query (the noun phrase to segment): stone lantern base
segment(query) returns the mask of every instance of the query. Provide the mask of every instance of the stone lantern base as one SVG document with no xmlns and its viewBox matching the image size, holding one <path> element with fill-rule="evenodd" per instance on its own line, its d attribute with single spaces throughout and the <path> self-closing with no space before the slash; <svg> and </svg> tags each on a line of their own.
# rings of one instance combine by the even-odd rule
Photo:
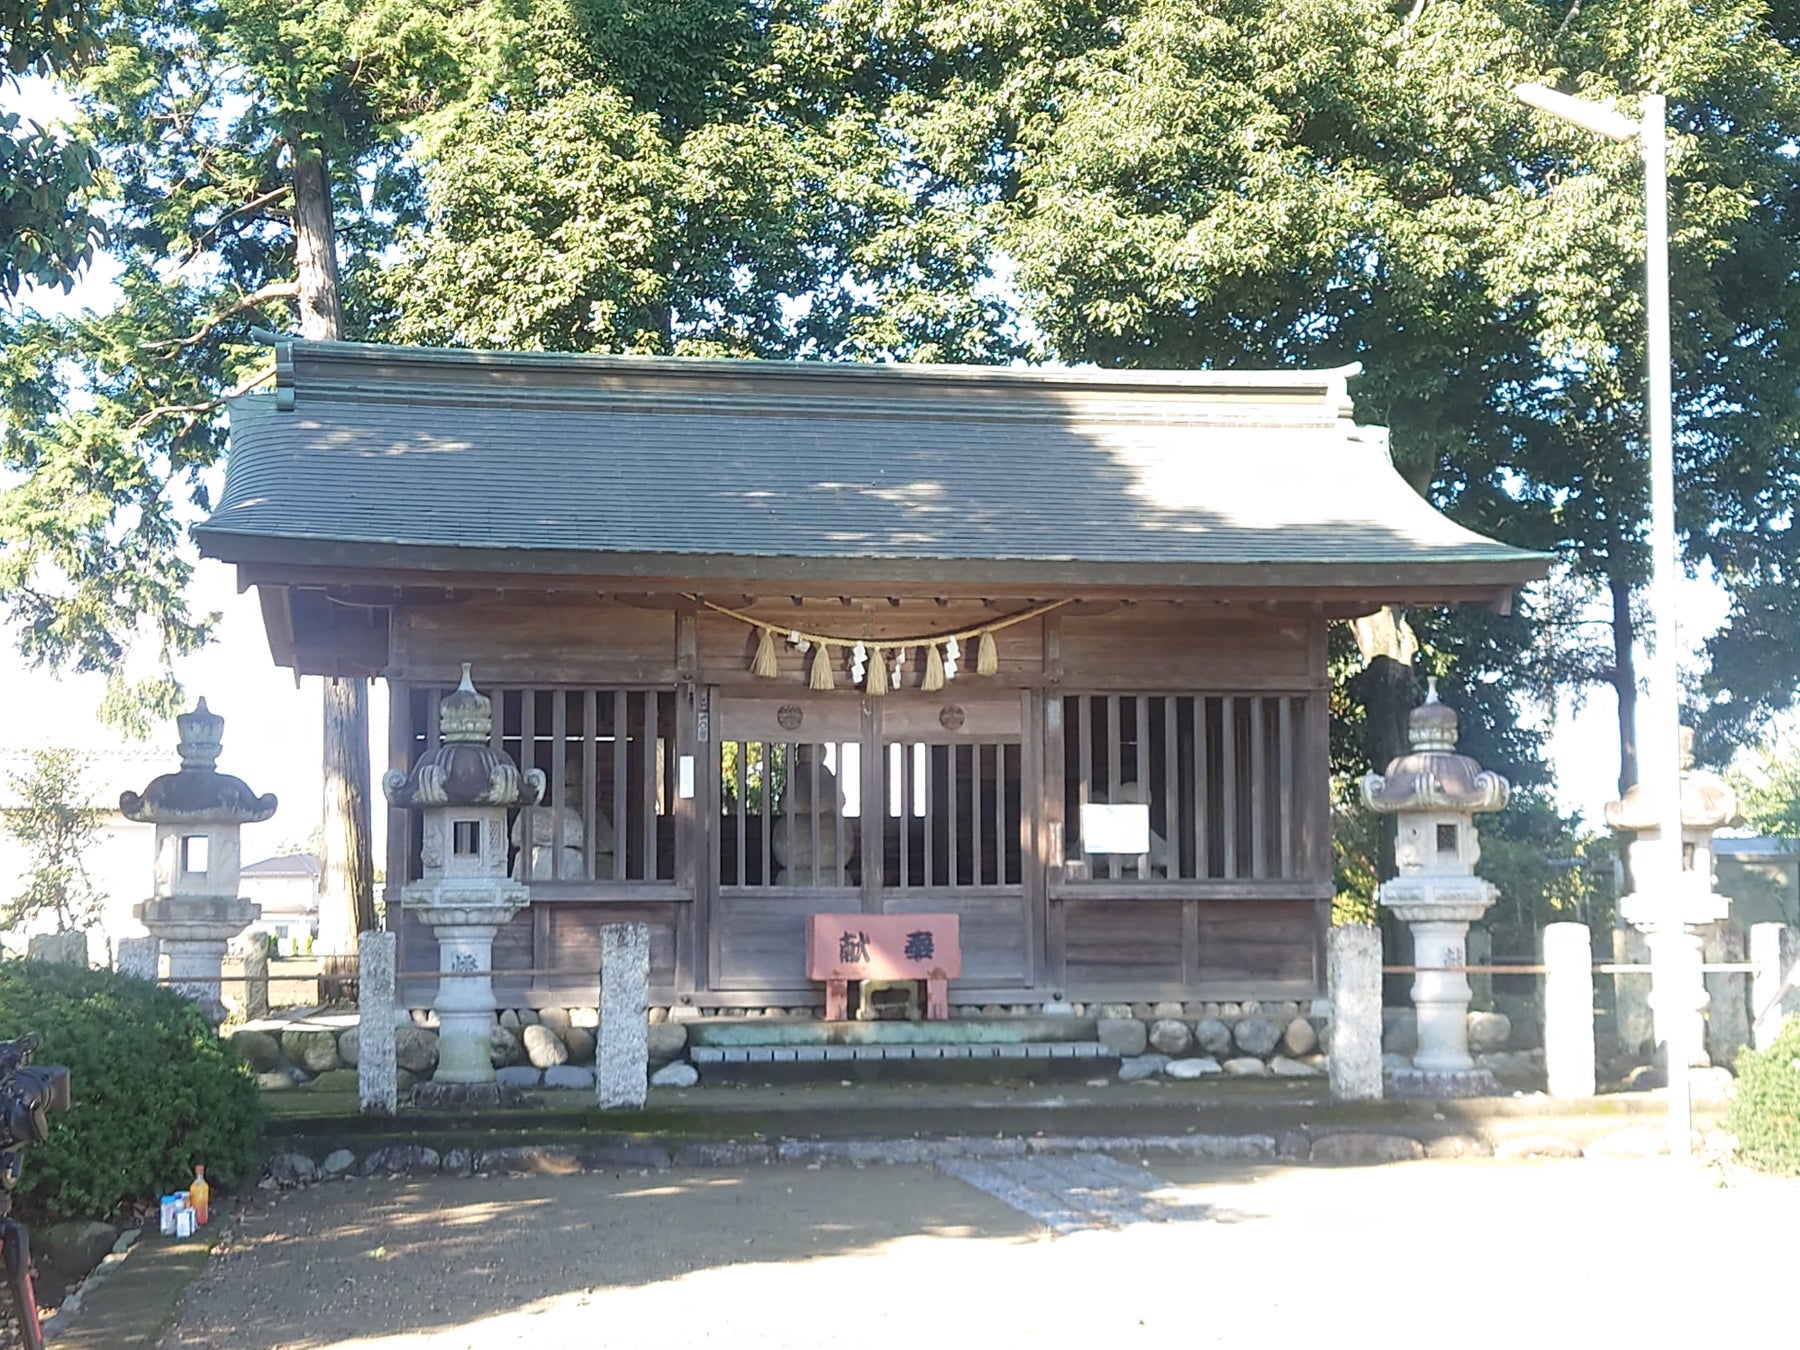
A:
<svg viewBox="0 0 1800 1350">
<path fill-rule="evenodd" d="M 261 916 L 260 905 L 239 898 L 175 895 L 138 902 L 133 914 L 160 943 L 161 952 L 168 957 L 170 987 L 195 1001 L 216 1026 L 227 1016 L 221 995 L 222 967 L 228 942 Z"/>
<path fill-rule="evenodd" d="M 509 882 L 453 884 L 442 881 L 409 885 L 402 893 L 403 906 L 431 929 L 440 953 L 440 977 L 433 1008 L 438 1017 L 440 1058 L 433 1082 L 444 1085 L 491 1086 L 496 1079 L 491 1059 L 491 1034 L 495 1023 L 496 1005 L 491 975 L 493 942 L 498 930 L 529 904 L 529 889 Z"/>
<path fill-rule="evenodd" d="M 1418 1048 L 1412 1069 L 1397 1071 L 1388 1080 L 1388 1090 L 1395 1096 L 1444 1097 L 1476 1097 L 1496 1094 L 1499 1086 L 1490 1071 L 1476 1068 L 1467 1046 L 1467 1014 L 1472 992 L 1466 976 L 1468 926 L 1482 917 L 1497 897 L 1496 887 L 1477 876 L 1401 876 L 1382 885 L 1378 902 L 1409 924 L 1413 935 L 1415 974 L 1412 994 L 1417 1016 Z"/>
</svg>

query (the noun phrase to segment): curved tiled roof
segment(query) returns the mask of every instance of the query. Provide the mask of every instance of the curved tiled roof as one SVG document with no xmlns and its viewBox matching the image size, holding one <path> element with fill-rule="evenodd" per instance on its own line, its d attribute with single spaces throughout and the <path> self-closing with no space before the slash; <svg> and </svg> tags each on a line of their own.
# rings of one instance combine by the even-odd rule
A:
<svg viewBox="0 0 1800 1350">
<path fill-rule="evenodd" d="M 1543 559 L 1460 528 L 1416 494 L 1391 466 L 1384 432 L 1351 421 L 1344 372 L 1141 372 L 851 365 L 463 352 L 295 342 L 280 350 L 278 390 L 233 399 L 227 483 L 215 514 L 199 532 L 206 553 L 232 561 L 317 550 L 335 561 L 429 553 L 464 567 L 606 571 L 620 560 L 666 559 L 676 571 L 696 558 L 758 560 L 798 567 L 843 559 L 886 561 L 897 577 L 954 574 L 957 563 L 998 564 L 1054 576 L 1099 568 L 1126 580 L 1275 563 L 1406 571 L 1454 568 L 1464 580 L 1510 585 L 1543 574 Z"/>
</svg>

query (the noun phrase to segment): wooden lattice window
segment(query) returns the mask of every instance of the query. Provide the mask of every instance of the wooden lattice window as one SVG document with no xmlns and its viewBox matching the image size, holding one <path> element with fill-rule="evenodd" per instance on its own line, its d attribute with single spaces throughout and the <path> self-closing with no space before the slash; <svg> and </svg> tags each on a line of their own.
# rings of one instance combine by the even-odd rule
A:
<svg viewBox="0 0 1800 1350">
<path fill-rule="evenodd" d="M 493 707 L 492 743 L 525 769 L 538 768 L 548 780 L 543 804 L 509 813 L 509 874 L 516 880 L 535 882 L 673 882 L 675 875 L 674 757 L 676 704 L 673 690 L 504 687 L 486 690 Z M 438 706 L 453 686 L 413 690 L 412 721 L 415 755 L 438 744 Z M 417 843 L 410 864 L 418 876 Z"/>
<path fill-rule="evenodd" d="M 1305 875 L 1297 786 L 1305 782 L 1302 735 L 1307 699 L 1288 695 L 1079 695 L 1064 698 L 1065 877 L 1071 880 L 1291 879 Z"/>
<path fill-rule="evenodd" d="M 780 742 L 764 740 L 727 740 L 720 745 L 720 821 L 716 836 L 719 882 L 726 888 L 844 888 L 861 884 L 860 745 L 856 742 Z"/>
<path fill-rule="evenodd" d="M 886 838 L 884 885 L 902 888 L 946 888 L 1019 886 L 1021 878 L 1021 749 L 1015 741 L 965 741 L 953 743 L 889 743 L 884 756 Z"/>
</svg>

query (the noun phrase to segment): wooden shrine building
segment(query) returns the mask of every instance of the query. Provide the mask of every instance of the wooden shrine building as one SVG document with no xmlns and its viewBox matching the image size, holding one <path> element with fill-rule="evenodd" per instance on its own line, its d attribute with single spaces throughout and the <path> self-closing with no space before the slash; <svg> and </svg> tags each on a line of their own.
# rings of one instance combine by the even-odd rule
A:
<svg viewBox="0 0 1800 1350">
<path fill-rule="evenodd" d="M 388 767 L 404 769 L 436 740 L 438 704 L 470 662 L 505 751 L 548 777 L 547 801 L 512 820 L 513 876 L 530 882 L 532 901 L 495 942 L 499 969 L 595 972 L 602 923 L 643 920 L 652 930 L 653 1002 L 721 1006 L 818 1003 L 804 970 L 804 916 L 815 911 L 957 914 L 964 960 L 952 1003 L 1308 997 L 1320 991 L 1332 884 L 1327 755 L 1327 624 L 1390 603 L 1503 606 L 1546 562 L 1455 526 L 1412 491 L 1391 466 L 1384 431 L 1355 425 L 1344 371 L 1180 373 L 816 364 L 466 352 L 294 341 L 280 346 L 274 388 L 233 399 L 227 486 L 200 544 L 258 590 L 275 660 L 299 673 L 380 677 L 392 691 Z M 503 987 L 502 1005 L 591 1002 L 592 980 L 534 973 Z M 417 824 L 395 811 L 389 826 L 388 893 L 420 870 Z M 404 971 L 436 968 L 429 935 L 393 906 Z"/>
</svg>

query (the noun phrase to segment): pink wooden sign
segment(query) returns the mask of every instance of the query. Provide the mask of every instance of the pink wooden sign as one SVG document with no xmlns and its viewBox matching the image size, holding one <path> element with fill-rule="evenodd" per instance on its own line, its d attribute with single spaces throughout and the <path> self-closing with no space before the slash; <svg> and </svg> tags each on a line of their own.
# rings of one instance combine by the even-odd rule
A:
<svg viewBox="0 0 1800 1350">
<path fill-rule="evenodd" d="M 806 917 L 807 978 L 826 981 L 915 979 L 940 980 L 961 976 L 959 916 L 941 914 L 820 913 Z"/>
</svg>

